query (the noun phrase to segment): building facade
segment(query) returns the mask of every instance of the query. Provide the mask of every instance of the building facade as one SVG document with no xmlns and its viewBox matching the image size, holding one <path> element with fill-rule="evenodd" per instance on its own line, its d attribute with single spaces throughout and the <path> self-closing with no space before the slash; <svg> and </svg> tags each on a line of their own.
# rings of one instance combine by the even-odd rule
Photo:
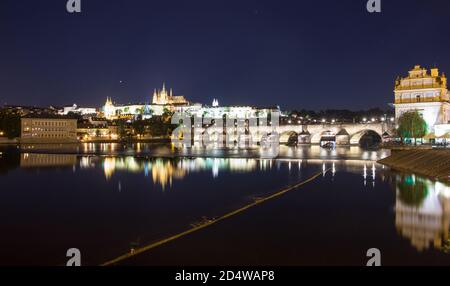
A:
<svg viewBox="0 0 450 286">
<path fill-rule="evenodd" d="M 163 84 L 163 86 L 161 90 L 159 90 L 155 89 L 154 92 L 152 100 L 152 104 L 155 105 L 189 105 L 189 102 L 186 100 L 184 96 L 175 96 L 173 95 L 173 91 L 171 88 L 169 92 L 165 89 L 165 84 Z"/>
<path fill-rule="evenodd" d="M 406 112 L 416 110 L 420 113 L 427 124 L 429 133 L 443 133 L 450 132 L 450 94 L 447 88 L 447 80 L 445 74 L 439 72 L 438 68 L 433 68 L 429 71 L 417 64 L 413 69 L 409 71 L 409 76 L 397 79 L 395 85 L 395 105 L 396 123 L 401 115 Z M 443 134 L 435 134 L 439 136 Z"/>
<path fill-rule="evenodd" d="M 270 112 L 279 111 L 279 107 L 267 108 L 257 108 L 249 106 L 219 106 L 219 101 L 216 99 L 213 100 L 212 106 L 205 106 L 188 102 L 184 96 L 174 96 L 172 90 L 168 91 L 164 84 L 161 90 L 155 90 L 153 96 L 151 104 L 135 104 L 123 105 L 113 103 L 112 99 L 108 97 L 103 109 L 103 114 L 108 120 L 121 119 L 134 119 L 138 117 L 145 119 L 155 116 L 161 116 L 167 110 L 171 112 L 176 112 L 185 114 L 189 116 L 196 116 L 202 118 L 223 118 L 224 115 L 230 118 L 248 119 L 253 118 L 266 118 Z"/>
<path fill-rule="evenodd" d="M 21 143 L 64 143 L 77 142 L 77 119 L 42 118 L 25 118 L 27 117 L 21 119 Z"/>
<path fill-rule="evenodd" d="M 143 119 L 147 119 L 155 115 L 161 115 L 163 112 L 163 106 L 154 106 L 147 104 L 114 104 L 111 98 L 107 98 L 107 100 L 103 108 L 103 114 L 105 118 L 109 120 L 120 119 L 132 119 L 136 118 L 140 115 Z"/>
<path fill-rule="evenodd" d="M 80 107 L 76 105 L 78 104 L 72 104 L 74 105 L 62 107 L 64 108 L 58 112 L 61 115 L 68 115 L 69 113 L 73 113 L 83 115 L 96 115 L 97 113 L 97 112 L 96 108 L 92 108 Z"/>
<path fill-rule="evenodd" d="M 164 83 L 161 90 L 155 90 L 150 104 L 143 103 L 137 104 L 128 104 L 126 105 L 113 103 L 112 99 L 108 97 L 103 109 L 103 114 L 108 120 L 119 119 L 133 119 L 139 117 L 143 119 L 147 119 L 153 116 L 161 116 L 167 110 L 174 112 L 182 112 L 192 105 L 186 100 L 184 96 L 174 96 L 171 88 L 168 93 Z"/>
<path fill-rule="evenodd" d="M 278 107 L 270 108 L 259 108 L 248 106 L 226 106 L 222 107 L 218 106 L 212 107 L 205 106 L 200 108 L 194 109 L 188 111 L 189 115 L 195 116 L 201 118 L 210 118 L 215 119 L 224 117 L 238 119 L 267 118 L 271 112 L 280 112 Z"/>
</svg>

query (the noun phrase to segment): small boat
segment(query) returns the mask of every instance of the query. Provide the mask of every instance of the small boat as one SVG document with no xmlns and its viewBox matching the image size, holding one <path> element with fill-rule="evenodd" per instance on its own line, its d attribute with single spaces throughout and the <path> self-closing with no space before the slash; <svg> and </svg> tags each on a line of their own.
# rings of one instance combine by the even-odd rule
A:
<svg viewBox="0 0 450 286">
<path fill-rule="evenodd" d="M 335 147 L 335 143 L 331 142 L 328 142 L 324 144 L 323 143 L 322 148 L 329 149 L 334 149 Z"/>
</svg>

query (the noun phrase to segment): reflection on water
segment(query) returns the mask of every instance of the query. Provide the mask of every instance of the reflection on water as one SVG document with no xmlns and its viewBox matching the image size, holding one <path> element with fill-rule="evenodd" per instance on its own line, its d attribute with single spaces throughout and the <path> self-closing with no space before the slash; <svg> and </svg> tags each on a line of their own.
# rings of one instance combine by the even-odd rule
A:
<svg viewBox="0 0 450 286">
<path fill-rule="evenodd" d="M 43 154 L 23 153 L 20 158 L 20 166 L 24 168 L 55 167 L 64 166 L 83 169 L 102 168 L 106 180 L 110 180 L 116 172 L 141 173 L 147 177 L 151 176 L 153 183 L 160 186 L 164 189 L 172 187 L 173 180 L 182 180 L 191 173 L 203 171 L 210 172 L 213 178 L 217 178 L 221 172 L 236 172 L 247 173 L 270 170 L 274 168 L 279 169 L 281 164 L 288 163 L 288 172 L 299 172 L 310 165 L 320 165 L 325 175 L 325 171 L 330 169 L 333 177 L 339 172 L 347 172 L 361 175 L 364 186 L 370 184 L 375 187 L 377 169 L 382 171 L 386 168 L 373 161 L 361 160 L 281 159 L 277 160 L 265 159 L 233 158 L 140 158 L 133 156 L 103 157 L 95 156 L 82 156 L 62 154 Z M 448 248 L 450 217 L 450 186 L 413 175 L 403 175 L 395 174 L 393 185 L 396 191 L 395 217 L 395 224 L 400 234 L 410 240 L 412 244 L 419 252 L 431 247 L 442 249 Z M 381 172 L 382 180 L 386 178 L 386 172 Z M 120 181 L 119 188 L 123 189 Z"/>
<path fill-rule="evenodd" d="M 204 215 L 216 215 L 229 210 L 254 197 L 266 195 L 283 187 L 297 183 L 322 170 L 323 178 L 312 183 L 313 189 L 298 200 L 286 203 L 283 207 L 291 204 L 300 215 L 286 221 L 287 229 L 296 224 L 302 226 L 300 232 L 320 232 L 324 229 L 331 229 L 329 233 L 347 249 L 354 247 L 345 243 L 355 224 L 359 221 L 358 230 L 372 238 L 371 211 L 375 211 L 376 222 L 385 227 L 388 244 L 407 247 L 414 253 L 435 249 L 445 252 L 450 249 L 449 237 L 450 219 L 450 186 L 414 175 L 397 173 L 384 166 L 377 164 L 376 160 L 388 155 L 388 151 L 382 150 L 373 151 L 350 147 L 327 150 L 317 146 L 283 147 L 279 159 L 261 159 L 254 155 L 255 150 L 204 150 L 193 148 L 182 151 L 168 146 L 105 144 L 86 144 L 82 152 L 51 154 L 32 153 L 37 149 L 4 151 L 0 159 L 0 174 L 4 190 L 2 199 L 4 216 L 21 209 L 22 203 L 31 204 L 26 208 L 31 214 L 45 209 L 41 223 L 50 222 L 51 228 L 62 211 L 53 202 L 65 204 L 67 197 L 86 210 L 92 210 L 79 224 L 78 231 L 84 231 L 85 225 L 93 221 L 90 229 L 96 230 L 99 226 L 110 223 L 110 229 L 115 229 L 117 221 L 124 220 L 118 225 L 124 241 L 147 235 L 142 241 L 150 241 L 161 236 L 160 229 L 168 227 L 163 233 L 173 233 L 172 224 L 184 231 L 184 224 Z M 27 223 L 41 217 L 34 215 L 27 216 L 17 222 L 17 213 L 13 220 L 10 243 L 29 236 L 34 228 Z M 320 243 L 315 244 L 315 239 L 295 239 L 292 248 L 303 244 L 314 247 L 320 255 Z M 22 229 L 31 231 L 25 235 L 12 235 L 20 221 Z M 366 202 L 377 207 L 369 211 L 355 207 Z M 67 191 L 55 190 L 56 186 L 68 183 Z M 69 208 L 65 218 L 79 217 Z M 36 191 L 33 184 L 40 181 L 40 188 Z M 339 231 L 333 231 L 333 224 L 339 225 Z M 103 221 L 98 212 L 107 214 Z M 352 218 L 353 212 L 363 219 Z M 272 211 L 283 211 L 275 206 Z M 171 156 L 155 156 L 155 154 L 165 154 Z M 110 191 L 117 186 L 119 192 Z M 319 237 L 318 241 L 329 238 Z M 385 211 L 395 209 L 395 213 Z M 379 211 L 380 204 L 384 211 Z M 116 244 L 111 243 L 112 250 Z M 29 200 L 22 199 L 34 196 Z"/>
<path fill-rule="evenodd" d="M 77 158 L 75 155 L 65 154 L 41 154 L 25 153 L 21 154 L 20 161 L 20 165 L 22 168 L 43 167 L 48 167 L 69 166 L 74 166 L 77 162 Z"/>
<path fill-rule="evenodd" d="M 448 248 L 450 217 L 450 186 L 444 184 L 440 182 L 436 182 L 412 175 L 397 175 L 395 184 L 397 197 L 395 206 L 396 218 L 396 226 L 401 235 L 409 239 L 414 247 L 420 252 L 431 247 L 442 249 Z"/>
<path fill-rule="evenodd" d="M 204 171 L 211 172 L 212 178 L 217 178 L 220 174 L 220 172 L 247 173 L 258 171 L 267 171 L 273 168 L 279 169 L 282 163 L 287 163 L 289 172 L 300 172 L 302 168 L 306 168 L 310 165 L 320 165 L 325 176 L 326 170 L 330 169 L 333 176 L 339 171 L 361 174 L 365 186 L 368 182 L 375 186 L 376 172 L 377 168 L 384 169 L 384 166 L 379 165 L 372 161 L 360 160 L 288 159 L 277 159 L 227 158 L 188 158 L 184 157 L 176 158 L 144 158 L 133 156 L 118 156 L 114 157 L 90 156 L 80 156 L 73 154 L 46 154 L 24 153 L 20 155 L 20 167 L 25 168 L 65 167 L 72 167 L 76 173 L 77 168 L 83 169 L 102 168 L 106 179 L 109 180 L 117 172 L 138 173 L 142 173 L 146 176 L 151 175 L 154 184 L 160 185 L 164 188 L 172 185 L 173 180 L 181 180 L 190 173 Z"/>
<path fill-rule="evenodd" d="M 158 157 L 207 157 L 238 158 L 261 158 L 262 153 L 259 146 L 245 149 L 237 146 L 228 148 L 204 147 L 197 145 L 190 147 L 177 146 L 173 144 L 149 143 L 132 143 L 128 144 L 112 143 L 85 143 L 81 144 L 26 145 L 21 146 L 22 153 L 34 152 L 83 154 L 100 155 L 134 155 Z M 286 146 L 281 145 L 278 158 L 309 159 L 350 159 L 376 161 L 389 156 L 389 150 L 368 150 L 355 146 L 339 146 L 334 149 L 326 149 L 316 145 Z"/>
</svg>

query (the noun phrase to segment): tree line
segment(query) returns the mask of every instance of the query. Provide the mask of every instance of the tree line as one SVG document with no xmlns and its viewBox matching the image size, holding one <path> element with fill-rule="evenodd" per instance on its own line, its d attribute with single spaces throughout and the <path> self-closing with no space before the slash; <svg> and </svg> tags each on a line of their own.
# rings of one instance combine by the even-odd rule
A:
<svg viewBox="0 0 450 286">
<path fill-rule="evenodd" d="M 3 136 L 7 137 L 10 139 L 20 137 L 21 131 L 21 124 L 20 115 L 18 114 L 6 112 L 5 110 L 0 110 L 0 133 L 3 132 Z"/>
</svg>

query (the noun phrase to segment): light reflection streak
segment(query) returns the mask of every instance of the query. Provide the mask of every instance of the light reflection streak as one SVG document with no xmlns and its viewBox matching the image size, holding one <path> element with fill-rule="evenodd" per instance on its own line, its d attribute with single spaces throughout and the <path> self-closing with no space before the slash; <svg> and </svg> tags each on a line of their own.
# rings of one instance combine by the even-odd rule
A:
<svg viewBox="0 0 450 286">
<path fill-rule="evenodd" d="M 365 183 L 368 176 L 367 161 L 361 160 L 343 160 L 299 159 L 295 160 L 289 159 L 260 159 L 238 158 L 202 158 L 152 159 L 140 159 L 133 156 L 105 157 L 85 156 L 80 158 L 79 165 L 81 169 L 93 168 L 98 165 L 102 166 L 105 177 L 109 181 L 115 172 L 123 171 L 131 173 L 144 173 L 145 177 L 151 175 L 154 182 L 160 185 L 164 188 L 168 185 L 172 185 L 173 179 L 181 179 L 190 173 L 204 171 L 210 171 L 213 178 L 219 177 L 220 173 L 225 171 L 235 173 L 240 172 L 244 173 L 254 171 L 258 169 L 263 171 L 272 170 L 274 161 L 276 169 L 281 171 L 285 167 L 287 171 L 291 171 L 295 166 L 300 171 L 303 165 L 320 165 L 324 174 L 328 166 L 331 168 L 333 177 L 340 171 L 344 171 L 354 173 L 362 173 Z M 371 170 L 371 176 L 374 183 L 376 176 L 376 170 L 379 165 L 372 161 Z"/>
</svg>

